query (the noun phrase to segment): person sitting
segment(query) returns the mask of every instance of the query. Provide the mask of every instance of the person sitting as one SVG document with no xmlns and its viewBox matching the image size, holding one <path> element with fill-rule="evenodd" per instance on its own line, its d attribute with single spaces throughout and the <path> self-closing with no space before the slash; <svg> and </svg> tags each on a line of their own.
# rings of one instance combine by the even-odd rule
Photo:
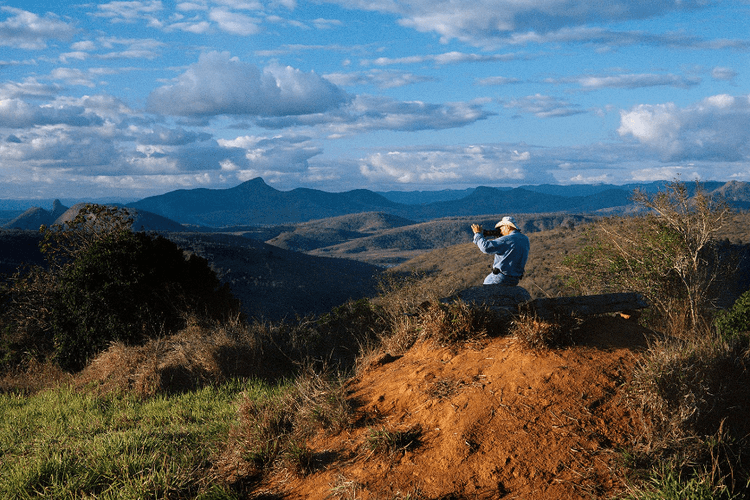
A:
<svg viewBox="0 0 750 500">
<path fill-rule="evenodd" d="M 516 225 L 515 219 L 511 216 L 506 216 L 494 226 L 500 231 L 501 236 L 495 239 L 488 239 L 480 225 L 473 223 L 471 227 L 474 234 L 473 241 L 484 254 L 494 254 L 492 273 L 485 278 L 484 285 L 492 285 L 497 284 L 507 286 L 516 286 L 524 275 L 525 267 L 530 249 L 529 238 L 521 232 Z"/>
</svg>

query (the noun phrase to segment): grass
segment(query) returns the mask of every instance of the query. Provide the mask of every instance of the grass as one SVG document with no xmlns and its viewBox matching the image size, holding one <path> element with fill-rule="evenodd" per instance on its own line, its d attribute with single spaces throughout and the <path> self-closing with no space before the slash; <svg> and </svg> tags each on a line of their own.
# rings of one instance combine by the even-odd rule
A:
<svg viewBox="0 0 750 500">
<path fill-rule="evenodd" d="M 392 430 L 382 427 L 379 429 L 371 428 L 368 433 L 367 442 L 368 446 L 372 452 L 385 455 L 390 455 L 416 448 L 421 445 L 422 430 L 420 426 L 416 426 L 411 428 L 403 430 Z"/>
<path fill-rule="evenodd" d="M 173 396 L 160 396 L 144 399 L 128 393 L 111 393 L 103 395 L 62 386 L 29 396 L 6 394 L 0 395 L 0 491 L 1 498 L 234 498 L 231 490 L 207 481 L 210 461 L 225 441 L 229 429 L 237 415 L 236 402 L 241 392 L 255 398 L 273 392 L 273 388 L 258 382 L 231 382 Z"/>
</svg>

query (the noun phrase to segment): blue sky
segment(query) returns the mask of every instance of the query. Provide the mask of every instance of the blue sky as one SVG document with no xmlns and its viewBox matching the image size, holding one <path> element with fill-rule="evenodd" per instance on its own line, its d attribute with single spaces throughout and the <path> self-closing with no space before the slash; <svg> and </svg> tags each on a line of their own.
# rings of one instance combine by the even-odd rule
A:
<svg viewBox="0 0 750 500">
<path fill-rule="evenodd" d="M 0 199 L 67 197 L 120 197 L 136 199 L 177 189 L 230 187 L 258 176 L 281 191 L 303 186 L 335 192 L 361 188 L 376 190 L 419 190 L 531 184 L 626 183 L 663 179 L 750 180 L 750 2 L 713 0 L 468 0 L 195 0 L 183 2 L 151 0 L 85 3 L 0 0 Z"/>
</svg>

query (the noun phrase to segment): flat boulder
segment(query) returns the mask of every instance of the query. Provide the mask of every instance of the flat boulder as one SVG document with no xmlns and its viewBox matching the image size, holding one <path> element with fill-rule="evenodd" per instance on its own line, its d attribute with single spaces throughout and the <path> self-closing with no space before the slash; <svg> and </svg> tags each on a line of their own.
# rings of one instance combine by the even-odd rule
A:
<svg viewBox="0 0 750 500">
<path fill-rule="evenodd" d="M 507 307 L 515 308 L 520 304 L 532 300 L 529 292 L 524 288 L 519 286 L 489 285 L 482 285 L 469 288 L 461 291 L 452 298 L 459 298 L 467 303 L 482 304 L 490 306 Z"/>
</svg>

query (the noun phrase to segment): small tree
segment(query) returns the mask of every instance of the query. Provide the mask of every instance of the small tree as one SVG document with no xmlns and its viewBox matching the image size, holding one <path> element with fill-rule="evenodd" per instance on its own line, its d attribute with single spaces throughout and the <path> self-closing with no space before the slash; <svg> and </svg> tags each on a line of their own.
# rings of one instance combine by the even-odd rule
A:
<svg viewBox="0 0 750 500">
<path fill-rule="evenodd" d="M 222 285 L 206 260 L 194 255 L 187 255 L 175 244 L 165 238 L 131 230 L 132 219 L 126 209 L 88 205 L 82 209 L 74 220 L 66 224 L 42 228 L 42 250 L 48 262 L 48 269 L 37 268 L 30 274 L 17 280 L 10 294 L 13 299 L 12 326 L 19 330 L 29 326 L 35 327 L 29 333 L 34 337 L 47 339 L 52 344 L 53 356 L 64 369 L 74 370 L 82 368 L 89 358 L 106 348 L 113 341 L 135 344 L 182 327 L 188 315 L 220 319 L 239 311 L 239 303 L 232 295 L 227 285 Z"/>
<path fill-rule="evenodd" d="M 686 304 L 689 324 L 692 328 L 698 325 L 701 315 L 711 303 L 714 282 L 722 273 L 722 263 L 717 253 L 716 233 L 723 227 L 731 213 L 729 206 L 721 199 L 707 195 L 698 183 L 692 198 L 683 182 L 668 183 L 665 190 L 653 195 L 638 190 L 634 191 L 633 200 L 648 211 L 647 215 L 632 217 L 616 217 L 605 219 L 595 224 L 588 235 L 589 241 L 582 251 L 566 259 L 564 263 L 571 272 L 571 286 L 584 290 L 615 291 L 629 290 L 641 292 L 664 318 L 674 319 L 676 301 Z"/>
</svg>

